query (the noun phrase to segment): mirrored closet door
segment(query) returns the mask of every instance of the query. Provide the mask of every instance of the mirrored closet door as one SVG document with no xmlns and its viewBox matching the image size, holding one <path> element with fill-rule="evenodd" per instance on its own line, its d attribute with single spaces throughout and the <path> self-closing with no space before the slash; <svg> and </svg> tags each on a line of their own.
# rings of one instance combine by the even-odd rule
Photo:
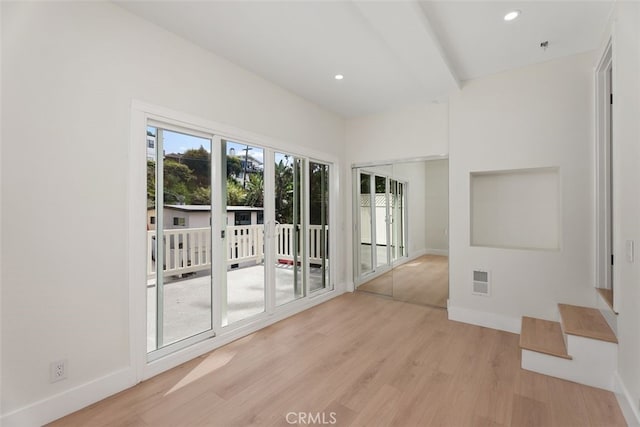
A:
<svg viewBox="0 0 640 427">
<path fill-rule="evenodd" d="M 445 308 L 448 297 L 448 159 L 439 158 L 431 160 L 396 162 L 392 164 L 353 167 L 354 189 L 353 213 L 355 221 L 354 230 L 354 278 L 357 290 L 382 295 L 404 301 Z"/>
</svg>

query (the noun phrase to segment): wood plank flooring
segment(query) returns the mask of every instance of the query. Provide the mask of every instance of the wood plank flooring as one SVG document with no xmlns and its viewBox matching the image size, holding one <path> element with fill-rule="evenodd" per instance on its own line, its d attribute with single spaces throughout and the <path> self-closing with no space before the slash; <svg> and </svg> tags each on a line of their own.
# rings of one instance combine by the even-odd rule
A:
<svg viewBox="0 0 640 427">
<path fill-rule="evenodd" d="M 344 295 L 252 334 L 57 421 L 53 426 L 287 426 L 287 412 L 325 413 L 325 420 L 334 412 L 337 426 L 604 426 L 626 425 L 613 393 L 521 370 L 517 335 L 450 321 L 445 310 L 381 298 L 364 293 Z"/>
<path fill-rule="evenodd" d="M 613 290 L 609 289 L 600 288 L 596 288 L 597 292 L 600 294 L 607 304 L 612 310 L 614 310 L 613 303 Z"/>
<path fill-rule="evenodd" d="M 401 265 L 386 273 L 358 287 L 358 290 L 389 296 L 397 300 L 445 308 L 448 297 L 448 256 L 425 255 Z"/>
<path fill-rule="evenodd" d="M 533 318 L 524 316 L 522 319 L 522 323 L 520 339 L 520 347 L 526 349 L 551 355 L 567 359 L 573 359 L 567 352 L 560 323 L 546 320 Z"/>
<path fill-rule="evenodd" d="M 558 304 L 563 329 L 566 334 L 581 336 L 589 338 L 596 339 L 613 343 L 617 343 L 617 337 L 599 310 L 595 308 L 584 307 L 565 304 Z"/>
</svg>

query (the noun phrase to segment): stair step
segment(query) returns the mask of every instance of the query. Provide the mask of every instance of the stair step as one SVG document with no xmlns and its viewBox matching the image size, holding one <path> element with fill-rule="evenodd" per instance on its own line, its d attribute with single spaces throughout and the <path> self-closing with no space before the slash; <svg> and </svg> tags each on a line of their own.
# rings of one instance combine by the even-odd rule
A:
<svg viewBox="0 0 640 427">
<path fill-rule="evenodd" d="M 614 343 L 618 343 L 615 334 L 598 309 L 564 304 L 558 304 L 563 329 L 564 333 Z"/>
<path fill-rule="evenodd" d="M 597 288 L 596 289 L 598 293 L 599 293 L 602 298 L 611 309 L 615 315 L 619 314 L 615 312 L 613 302 L 613 292 L 611 289 Z"/>
<path fill-rule="evenodd" d="M 522 320 L 520 339 L 520 347 L 529 350 L 554 356 L 567 359 L 573 359 L 568 354 L 564 340 L 560 323 L 524 316 Z"/>
</svg>

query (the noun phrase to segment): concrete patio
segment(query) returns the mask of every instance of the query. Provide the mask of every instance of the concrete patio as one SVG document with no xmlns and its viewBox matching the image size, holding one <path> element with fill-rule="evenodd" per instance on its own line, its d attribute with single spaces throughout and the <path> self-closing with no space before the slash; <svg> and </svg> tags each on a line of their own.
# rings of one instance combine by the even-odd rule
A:
<svg viewBox="0 0 640 427">
<path fill-rule="evenodd" d="M 182 278 L 166 277 L 164 287 L 164 345 L 177 341 L 207 330 L 211 329 L 211 277 L 206 270 L 189 277 Z M 264 311 L 265 292 L 264 265 L 260 264 L 231 270 L 227 274 L 227 320 L 223 319 L 223 326 L 254 316 Z M 281 305 L 295 300 L 293 284 L 293 265 L 276 264 L 276 305 Z M 149 352 L 155 349 L 156 321 L 156 290 L 155 281 L 151 281 L 147 286 L 147 348 Z M 309 288 L 313 291 L 322 288 L 321 268 L 311 268 L 309 276 Z"/>
</svg>

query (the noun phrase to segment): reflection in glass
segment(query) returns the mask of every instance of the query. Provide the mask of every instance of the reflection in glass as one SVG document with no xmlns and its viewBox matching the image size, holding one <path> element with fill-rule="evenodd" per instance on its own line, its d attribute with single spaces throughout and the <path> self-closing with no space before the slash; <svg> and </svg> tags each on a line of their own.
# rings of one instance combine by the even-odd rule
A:
<svg viewBox="0 0 640 427">
<path fill-rule="evenodd" d="M 388 256 L 389 252 L 388 251 L 388 208 L 387 185 L 387 178 L 380 176 L 375 176 L 375 212 L 374 216 L 375 220 L 376 252 L 376 266 L 382 266 L 389 263 Z"/>
<path fill-rule="evenodd" d="M 311 292 L 330 287 L 329 271 L 330 273 L 329 259 L 329 165 L 315 162 L 309 162 L 309 182 L 308 186 L 309 192 L 309 240 L 308 244 L 309 250 L 309 272 L 310 288 Z"/>
<path fill-rule="evenodd" d="M 360 194 L 359 198 L 360 206 L 359 208 L 360 212 L 360 274 L 369 273 L 373 268 L 372 253 L 372 214 L 371 191 L 371 175 L 360 172 Z"/>
</svg>

